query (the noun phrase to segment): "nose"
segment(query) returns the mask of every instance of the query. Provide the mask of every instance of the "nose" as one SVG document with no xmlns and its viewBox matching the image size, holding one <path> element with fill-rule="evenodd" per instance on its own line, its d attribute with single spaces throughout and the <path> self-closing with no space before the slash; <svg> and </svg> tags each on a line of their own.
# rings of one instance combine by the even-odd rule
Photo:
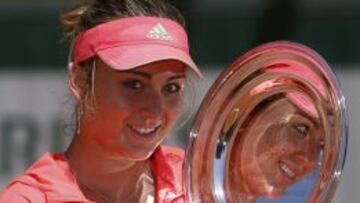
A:
<svg viewBox="0 0 360 203">
<path fill-rule="evenodd" d="M 305 152 L 305 154 L 308 160 L 313 162 L 317 162 L 320 157 L 321 153 L 320 152 L 321 150 L 318 145 L 310 145 Z"/>
<path fill-rule="evenodd" d="M 161 118 L 163 111 L 163 99 L 161 93 L 155 90 L 149 92 L 143 100 L 143 105 L 141 109 L 140 110 L 141 115 L 146 119 L 152 120 Z"/>
</svg>

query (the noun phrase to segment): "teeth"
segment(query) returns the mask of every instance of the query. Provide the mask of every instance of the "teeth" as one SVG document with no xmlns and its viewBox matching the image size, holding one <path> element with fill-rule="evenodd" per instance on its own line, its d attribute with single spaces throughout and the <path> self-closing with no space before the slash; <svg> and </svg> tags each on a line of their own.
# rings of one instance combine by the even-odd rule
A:
<svg viewBox="0 0 360 203">
<path fill-rule="evenodd" d="M 137 132 L 141 134 L 149 134 L 154 132 L 158 127 L 162 125 L 162 121 L 160 120 L 158 121 L 154 124 L 154 126 L 147 128 L 143 128 L 135 127 L 131 125 L 129 125 L 131 129 L 132 129 Z"/>
<path fill-rule="evenodd" d="M 280 168 L 288 177 L 293 178 L 295 177 L 295 173 L 285 164 L 281 162 L 280 163 Z"/>
<path fill-rule="evenodd" d="M 141 129 L 137 129 L 140 133 L 145 134 L 147 134 L 155 130 L 155 128 L 143 128 Z"/>
<path fill-rule="evenodd" d="M 161 124 L 162 126 L 162 122 L 163 121 L 159 120 L 155 123 L 154 127 L 155 125 L 155 128 L 160 126 Z"/>
</svg>

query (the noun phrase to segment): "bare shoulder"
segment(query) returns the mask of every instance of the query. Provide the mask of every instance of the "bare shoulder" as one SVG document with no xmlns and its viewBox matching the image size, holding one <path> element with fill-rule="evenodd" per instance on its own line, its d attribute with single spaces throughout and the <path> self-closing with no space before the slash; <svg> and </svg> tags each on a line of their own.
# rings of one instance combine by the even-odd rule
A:
<svg viewBox="0 0 360 203">
<path fill-rule="evenodd" d="M 5 190 L 0 193 L 0 203 L 7 203 L 11 202 L 22 203 L 45 203 L 46 201 L 45 195 L 39 190 L 27 185 L 21 183 L 15 182 L 5 188 Z"/>
</svg>

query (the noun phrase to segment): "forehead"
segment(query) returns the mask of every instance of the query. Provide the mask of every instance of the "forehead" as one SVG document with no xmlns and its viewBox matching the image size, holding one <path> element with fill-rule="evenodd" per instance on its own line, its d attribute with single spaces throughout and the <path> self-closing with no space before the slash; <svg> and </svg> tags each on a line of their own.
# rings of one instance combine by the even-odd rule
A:
<svg viewBox="0 0 360 203">
<path fill-rule="evenodd" d="M 137 71 L 139 71 L 151 74 L 151 75 L 165 73 L 179 73 L 177 74 L 185 73 L 186 66 L 185 65 L 185 64 L 179 61 L 175 60 L 162 60 L 164 61 L 160 61 L 156 62 L 141 66 L 132 70 Z"/>
<path fill-rule="evenodd" d="M 281 123 L 301 121 L 304 122 L 316 122 L 311 119 L 311 116 L 301 110 L 298 106 L 293 104 L 289 98 L 281 98 L 283 99 L 276 100 L 265 107 L 254 121 L 256 122 L 269 123 Z"/>
<path fill-rule="evenodd" d="M 185 76 L 186 69 L 186 65 L 183 63 L 179 61 L 175 60 L 166 60 L 154 62 L 128 70 L 123 71 L 119 71 L 112 68 L 100 60 L 98 64 L 99 68 L 101 72 L 105 72 L 105 74 L 109 74 L 115 76 L 119 76 L 131 74 L 136 74 L 142 76 L 153 78 L 165 76 L 181 75 Z"/>
</svg>

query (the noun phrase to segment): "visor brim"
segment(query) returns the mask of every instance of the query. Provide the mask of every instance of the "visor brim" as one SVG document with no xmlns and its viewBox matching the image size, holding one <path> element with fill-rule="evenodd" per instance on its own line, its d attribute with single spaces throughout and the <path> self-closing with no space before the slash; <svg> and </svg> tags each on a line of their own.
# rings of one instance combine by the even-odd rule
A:
<svg viewBox="0 0 360 203">
<path fill-rule="evenodd" d="M 203 77 L 200 71 L 192 59 L 187 52 L 180 49 L 174 47 L 155 44 L 143 44 L 139 45 L 131 45 L 115 47 L 108 48 L 103 50 L 97 51 L 97 55 L 108 65 L 114 69 L 119 70 L 129 70 L 141 66 L 155 62 L 165 60 L 177 60 L 184 63 L 188 67 L 192 70 L 201 78 Z"/>
</svg>

